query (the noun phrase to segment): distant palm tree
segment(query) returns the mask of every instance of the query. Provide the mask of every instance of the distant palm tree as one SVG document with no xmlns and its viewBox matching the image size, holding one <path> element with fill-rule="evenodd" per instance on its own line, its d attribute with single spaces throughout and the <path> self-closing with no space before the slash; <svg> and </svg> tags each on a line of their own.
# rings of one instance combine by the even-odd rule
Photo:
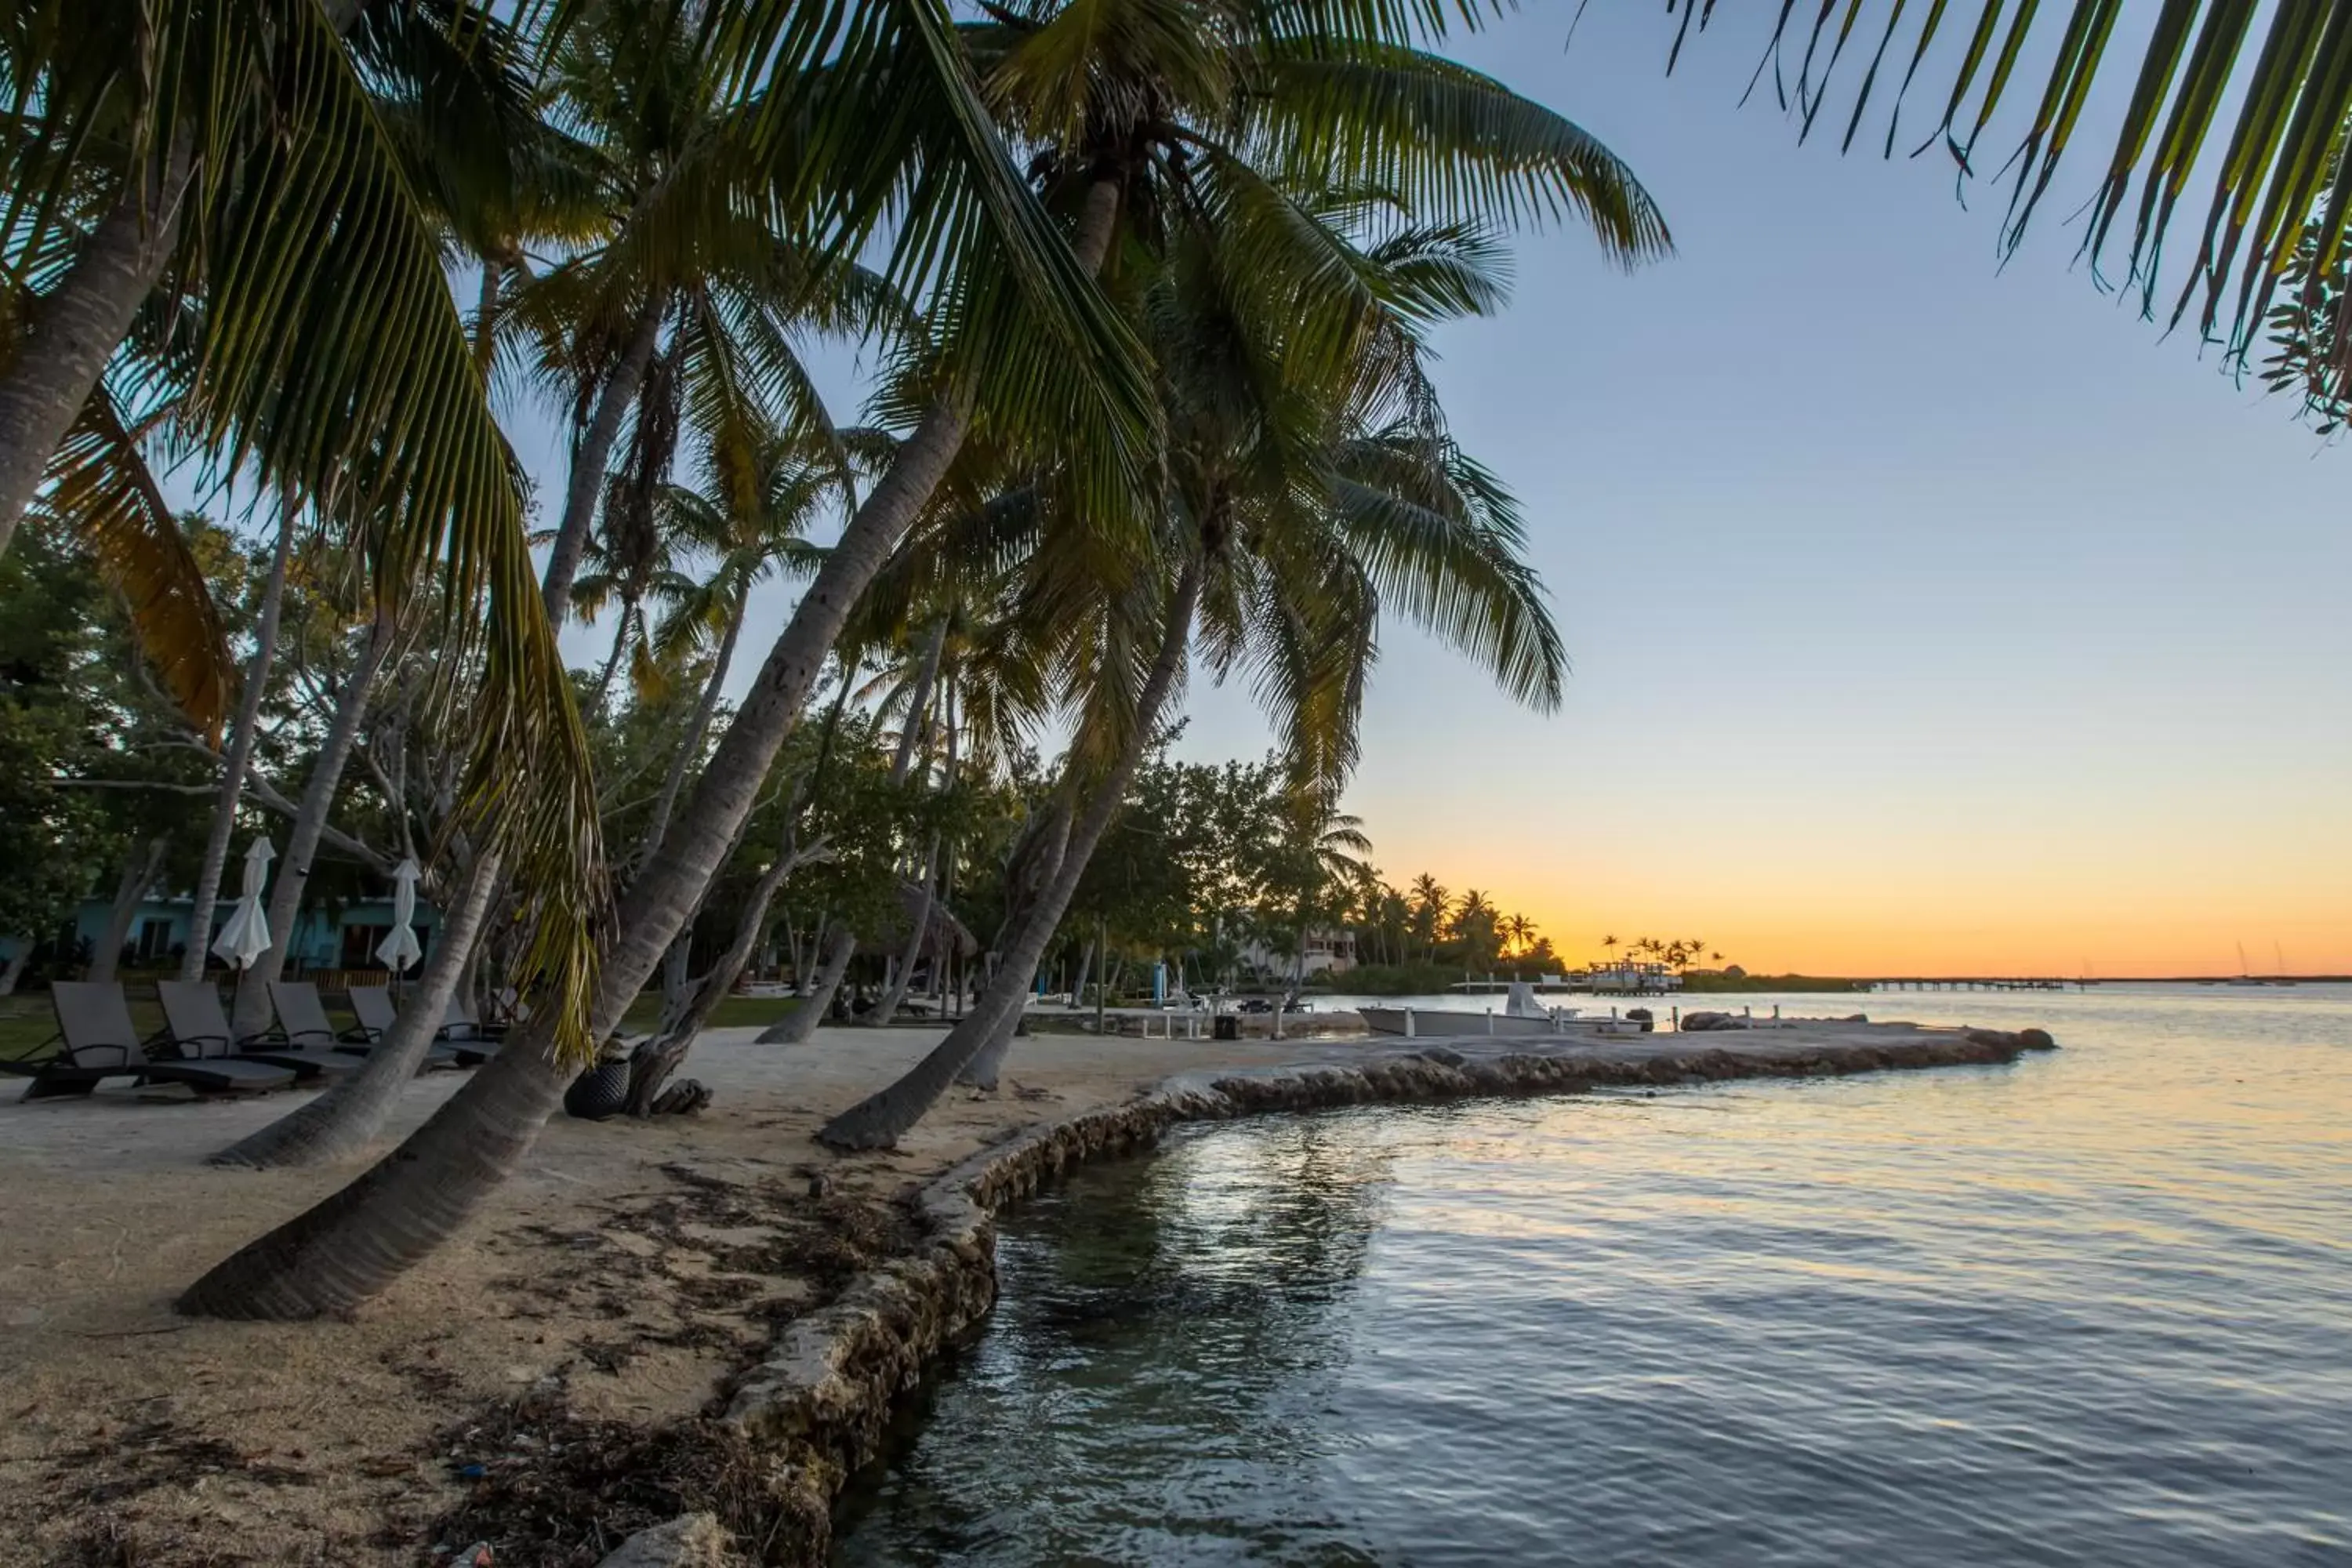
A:
<svg viewBox="0 0 2352 1568">
<path fill-rule="evenodd" d="M 731 426 L 710 443 L 705 489 L 666 485 L 656 501 L 664 533 L 713 562 L 707 578 L 672 571 L 651 583 L 648 595 L 667 607 L 647 639 L 656 663 L 673 668 L 691 656 L 707 656 L 710 662 L 701 693 L 661 790 L 639 854 L 650 856 L 667 831 L 687 774 L 699 758 L 746 618 L 751 590 L 777 571 L 814 572 L 824 553 L 807 541 L 807 532 L 827 504 L 847 495 L 844 477 L 822 446 Z"/>
<path fill-rule="evenodd" d="M 1620 943 L 1621 939 L 1613 933 L 1605 936 L 1600 941 L 1609 957 L 1610 964 L 1614 965 L 1614 951 Z"/>
<path fill-rule="evenodd" d="M 1412 932 L 1426 949 L 1426 962 L 1435 963 L 1437 943 L 1441 934 L 1450 898 L 1449 891 L 1428 872 L 1416 876 L 1412 885 Z"/>
<path fill-rule="evenodd" d="M 1508 937 L 1513 952 L 1523 953 L 1532 949 L 1537 933 L 1537 926 L 1522 913 L 1514 913 L 1503 919 L 1500 929 Z"/>
</svg>

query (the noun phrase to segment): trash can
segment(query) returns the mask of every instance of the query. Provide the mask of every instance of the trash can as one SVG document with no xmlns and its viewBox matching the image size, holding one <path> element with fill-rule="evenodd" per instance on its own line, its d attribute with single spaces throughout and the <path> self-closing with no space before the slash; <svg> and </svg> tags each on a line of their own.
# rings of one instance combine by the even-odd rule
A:
<svg viewBox="0 0 2352 1568">
<path fill-rule="evenodd" d="M 1219 1040 L 1238 1040 L 1240 1037 L 1240 1020 L 1237 1016 L 1221 1015 L 1214 1017 L 1213 1024 L 1213 1038 Z"/>
</svg>

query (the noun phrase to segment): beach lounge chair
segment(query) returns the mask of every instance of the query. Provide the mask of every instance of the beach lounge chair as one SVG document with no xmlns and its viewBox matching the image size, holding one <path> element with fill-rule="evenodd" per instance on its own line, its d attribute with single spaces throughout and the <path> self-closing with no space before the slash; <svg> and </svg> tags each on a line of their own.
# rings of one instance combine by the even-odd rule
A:
<svg viewBox="0 0 2352 1568">
<path fill-rule="evenodd" d="M 306 1050 L 281 1038 L 264 1036 L 236 1037 L 215 985 L 209 981 L 184 982 L 159 982 L 158 993 L 167 1022 L 163 1039 L 185 1060 L 251 1059 L 290 1068 L 303 1081 L 339 1078 L 357 1070 L 360 1062 L 331 1049 Z"/>
<path fill-rule="evenodd" d="M 272 981 L 268 987 L 282 1037 L 298 1047 L 331 1051 L 363 1058 L 381 1037 L 382 1031 L 363 1025 L 339 1031 L 332 1025 L 314 984 L 307 982 Z M 431 1048 L 419 1070 L 461 1066 L 457 1053 L 438 1044 Z"/>
<path fill-rule="evenodd" d="M 362 1026 L 380 1037 L 397 1019 L 397 1008 L 386 987 L 354 985 L 349 994 L 352 1008 Z M 435 1051 L 450 1053 L 460 1067 L 475 1067 L 498 1053 L 496 1045 L 483 1040 L 452 1037 L 453 1017 L 462 1026 L 464 1020 L 453 1000 L 436 1034 Z"/>
<path fill-rule="evenodd" d="M 117 983 L 58 982 L 51 986 L 52 1004 L 59 1023 L 57 1054 L 35 1066 L 24 1100 L 88 1095 L 108 1078 L 130 1077 L 142 1083 L 175 1083 L 205 1095 L 259 1093 L 291 1086 L 296 1075 L 291 1068 L 257 1060 L 227 1058 L 196 1062 L 152 1060 L 132 1023 L 122 987 Z"/>
<path fill-rule="evenodd" d="M 348 999 L 363 1042 L 372 1042 L 381 1038 L 397 1020 L 397 1010 L 387 987 L 353 984 L 348 992 Z"/>
</svg>

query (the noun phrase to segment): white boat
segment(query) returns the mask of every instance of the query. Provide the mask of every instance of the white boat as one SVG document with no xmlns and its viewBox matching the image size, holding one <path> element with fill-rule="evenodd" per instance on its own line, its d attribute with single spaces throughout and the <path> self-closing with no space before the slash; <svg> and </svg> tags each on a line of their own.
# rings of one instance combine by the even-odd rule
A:
<svg viewBox="0 0 2352 1568">
<path fill-rule="evenodd" d="M 1576 1008 L 1547 1007 L 1538 1003 L 1531 985 L 1515 982 L 1502 1011 L 1366 1006 L 1358 1008 L 1369 1029 L 1377 1034 L 1414 1037 L 1485 1035 L 1527 1037 L 1597 1033 L 1639 1033 L 1642 1026 L 1637 1021 L 1580 1016 Z"/>
</svg>

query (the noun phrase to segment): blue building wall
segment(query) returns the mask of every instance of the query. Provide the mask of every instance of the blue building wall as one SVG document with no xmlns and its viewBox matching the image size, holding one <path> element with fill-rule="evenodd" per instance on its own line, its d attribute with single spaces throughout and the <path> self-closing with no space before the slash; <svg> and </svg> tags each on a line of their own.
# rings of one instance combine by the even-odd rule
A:
<svg viewBox="0 0 2352 1568">
<path fill-rule="evenodd" d="M 390 899 L 352 900 L 331 914 L 325 907 L 310 906 L 299 912 L 296 935 L 289 950 L 289 966 L 298 969 L 382 968 L 373 952 L 394 922 Z M 162 963 L 187 941 L 194 900 L 181 897 L 143 901 L 131 925 L 127 946 L 141 963 Z M 76 920 L 76 937 L 94 946 L 104 939 L 113 910 L 110 900 L 94 899 L 83 902 Z M 436 909 L 420 899 L 413 922 L 422 947 L 429 955 L 439 921 Z M 223 899 L 215 907 L 214 929 L 216 932 L 234 907 L 234 899 Z M 0 935 L 0 963 L 13 957 L 16 939 Z"/>
</svg>

